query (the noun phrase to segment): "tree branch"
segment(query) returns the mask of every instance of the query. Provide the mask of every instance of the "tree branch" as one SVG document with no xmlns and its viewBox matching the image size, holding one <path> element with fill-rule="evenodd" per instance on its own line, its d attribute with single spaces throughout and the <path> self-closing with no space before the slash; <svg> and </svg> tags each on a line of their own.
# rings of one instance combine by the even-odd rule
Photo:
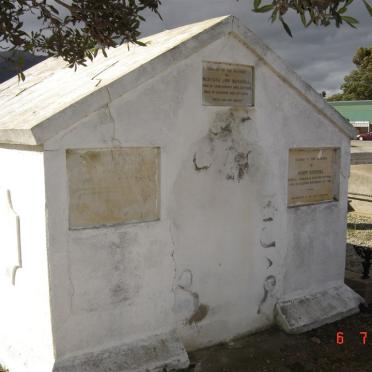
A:
<svg viewBox="0 0 372 372">
<path fill-rule="evenodd" d="M 71 12 L 72 12 L 73 8 L 71 5 L 67 4 L 64 2 L 60 0 L 54 0 L 55 2 L 56 3 L 61 6 L 67 9 Z"/>
</svg>

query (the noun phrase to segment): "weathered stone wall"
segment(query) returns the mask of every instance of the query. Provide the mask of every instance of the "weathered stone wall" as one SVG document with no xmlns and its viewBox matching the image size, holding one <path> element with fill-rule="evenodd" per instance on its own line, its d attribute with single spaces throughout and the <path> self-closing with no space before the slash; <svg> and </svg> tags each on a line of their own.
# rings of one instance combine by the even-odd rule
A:
<svg viewBox="0 0 372 372">
<path fill-rule="evenodd" d="M 269 326 L 273 321 L 275 301 L 279 298 L 309 291 L 316 291 L 343 280 L 346 212 L 346 190 L 348 174 L 348 138 L 307 102 L 305 92 L 300 94 L 288 85 L 287 81 L 232 36 L 227 36 L 210 45 L 183 62 L 165 69 L 163 73 L 82 120 L 70 129 L 45 144 L 49 250 L 52 296 L 51 300 L 57 358 L 68 357 L 95 349 L 142 339 L 152 334 L 165 333 L 175 328 L 189 350 L 221 341 L 245 332 L 250 332 Z M 138 147 L 143 146 L 161 147 L 160 179 L 160 221 L 105 226 L 76 230 L 69 230 L 69 190 L 66 166 L 66 150 L 71 149 Z M 340 147 L 340 201 L 287 209 L 288 150 L 294 147 Z M 246 109 L 202 106 L 202 64 L 204 60 L 246 64 L 255 66 L 255 107 Z"/>
</svg>

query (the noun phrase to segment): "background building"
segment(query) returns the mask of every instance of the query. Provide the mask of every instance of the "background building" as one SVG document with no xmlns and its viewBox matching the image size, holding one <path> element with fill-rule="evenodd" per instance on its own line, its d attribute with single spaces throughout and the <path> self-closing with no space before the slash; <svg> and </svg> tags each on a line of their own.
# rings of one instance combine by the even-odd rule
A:
<svg viewBox="0 0 372 372">
<path fill-rule="evenodd" d="M 349 120 L 351 124 L 355 127 L 358 133 L 366 133 L 372 131 L 372 100 L 365 100 L 363 101 L 339 101 L 329 102 L 339 113 Z"/>
</svg>

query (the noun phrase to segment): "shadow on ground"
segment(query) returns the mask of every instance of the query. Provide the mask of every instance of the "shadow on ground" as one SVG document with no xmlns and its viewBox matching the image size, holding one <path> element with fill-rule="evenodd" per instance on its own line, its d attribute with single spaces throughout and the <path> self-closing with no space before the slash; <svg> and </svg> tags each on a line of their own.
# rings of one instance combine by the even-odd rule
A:
<svg viewBox="0 0 372 372">
<path fill-rule="evenodd" d="M 361 313 L 335 323 L 329 324 L 315 330 L 299 335 L 288 335 L 276 328 L 207 349 L 200 350 L 190 354 L 191 366 L 186 372 L 324 372 L 336 371 L 341 372 L 372 372 L 372 307 L 364 308 Z M 343 332 L 344 344 L 336 344 L 336 332 Z M 363 344 L 361 332 L 368 332 L 366 343 Z"/>
</svg>

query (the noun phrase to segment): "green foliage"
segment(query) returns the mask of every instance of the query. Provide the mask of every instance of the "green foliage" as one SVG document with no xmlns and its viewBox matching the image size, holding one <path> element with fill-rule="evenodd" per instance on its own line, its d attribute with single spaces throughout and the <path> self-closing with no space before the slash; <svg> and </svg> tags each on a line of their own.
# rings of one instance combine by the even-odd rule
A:
<svg viewBox="0 0 372 372">
<path fill-rule="evenodd" d="M 0 13 L 0 49 L 13 53 L 5 53 L 6 57 L 0 54 L 0 58 L 4 58 L 17 68 L 19 79 L 24 80 L 24 61 L 18 58 L 21 54 L 16 51 L 28 52 L 35 55 L 40 54 L 57 57 L 62 57 L 71 68 L 86 64 L 87 60 L 92 60 L 100 50 L 104 53 L 107 48 L 114 47 L 123 43 L 132 43 L 143 45 L 138 39 L 140 34 L 139 29 L 140 25 L 145 19 L 143 15 L 146 10 L 156 13 L 160 17 L 159 10 L 161 0 L 25 0 L 1 0 Z M 346 13 L 353 0 L 253 0 L 253 11 L 257 13 L 264 13 L 271 12 L 270 18 L 271 22 L 280 21 L 287 33 L 292 36 L 291 30 L 284 18 L 288 11 L 295 11 L 306 28 L 311 24 L 326 26 L 334 23 L 338 27 L 344 23 L 356 28 L 358 21 Z M 23 21 L 26 16 L 31 23 L 37 21 L 41 24 L 37 30 L 29 31 L 25 28 Z M 368 12 L 372 16 L 371 0 L 362 0 Z"/>
<path fill-rule="evenodd" d="M 361 100 L 372 100 L 372 47 L 368 48 L 359 48 L 354 56 L 353 61 L 357 68 L 344 78 L 344 83 L 341 85 L 342 93 L 335 94 L 328 99 L 330 101 L 338 101 Z"/>
<path fill-rule="evenodd" d="M 342 101 L 344 100 L 343 95 L 343 93 L 337 93 L 333 95 L 332 96 L 327 98 L 327 101 Z"/>
<path fill-rule="evenodd" d="M 344 14 L 348 11 L 348 7 L 352 4 L 354 0 L 271 0 L 268 2 L 263 3 L 262 0 L 254 0 L 252 10 L 257 13 L 262 13 L 271 12 L 270 19 L 272 23 L 279 20 L 288 34 L 292 37 L 292 34 L 289 26 L 284 20 L 284 16 L 290 11 L 295 11 L 299 16 L 304 26 L 307 27 L 313 24 L 319 26 L 327 26 L 331 24 L 335 24 L 338 27 L 344 23 L 348 24 L 351 27 L 355 28 L 359 20 Z M 372 16 L 372 7 L 367 0 L 362 0 L 369 14 Z"/>
<path fill-rule="evenodd" d="M 4 367 L 0 364 L 0 372 L 9 372 L 9 370 Z"/>
<path fill-rule="evenodd" d="M 364 64 L 368 62 L 372 54 L 372 48 L 365 48 L 361 47 L 360 49 L 359 47 L 353 58 L 353 63 L 359 67 L 363 64 L 363 60 L 364 62 Z"/>
<path fill-rule="evenodd" d="M 104 0 L 100 1 L 92 0 L 41 0 L 37 1 L 21 0 L 1 0 L 0 13 L 0 48 L 8 52 L 24 51 L 34 54 L 45 54 L 49 56 L 60 57 L 67 61 L 70 67 L 74 67 L 85 64 L 88 59 L 92 60 L 101 49 L 104 53 L 105 48 L 114 47 L 125 42 L 138 44 L 142 45 L 138 38 L 140 34 L 139 30 L 140 22 L 144 21 L 143 12 L 149 10 L 159 15 L 158 10 L 162 0 Z M 19 78 L 23 80 L 24 76 L 22 72 L 24 63 L 16 58 L 17 53 L 13 53 L 8 59 L 13 65 L 18 66 Z M 26 31 L 23 22 L 25 16 L 40 24 L 39 29 L 31 32 Z"/>
</svg>

